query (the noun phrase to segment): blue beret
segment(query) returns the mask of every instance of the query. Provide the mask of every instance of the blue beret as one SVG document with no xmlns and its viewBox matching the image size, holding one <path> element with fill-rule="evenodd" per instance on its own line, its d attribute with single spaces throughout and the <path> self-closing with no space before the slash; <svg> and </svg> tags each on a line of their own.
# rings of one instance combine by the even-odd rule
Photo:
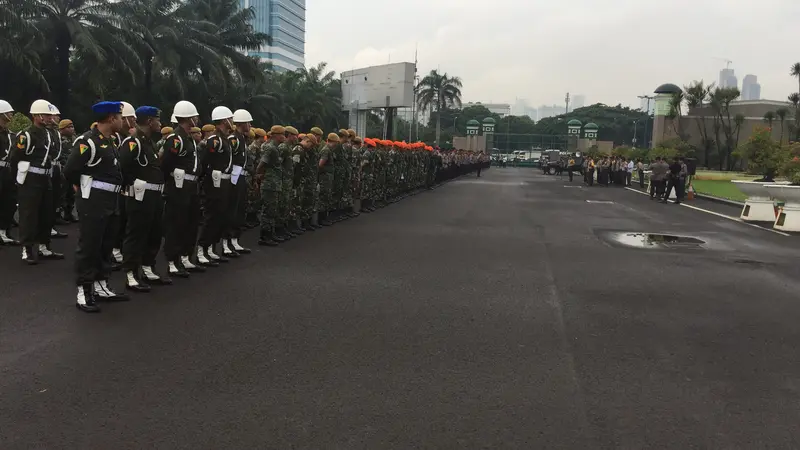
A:
<svg viewBox="0 0 800 450">
<path fill-rule="evenodd" d="M 122 112 L 122 102 L 111 102 L 103 101 L 105 102 L 100 102 L 92 106 L 92 112 L 99 115 L 106 114 L 118 114 Z"/>
<path fill-rule="evenodd" d="M 160 113 L 159 109 L 151 106 L 141 106 L 135 110 L 136 117 L 159 117 Z"/>
</svg>

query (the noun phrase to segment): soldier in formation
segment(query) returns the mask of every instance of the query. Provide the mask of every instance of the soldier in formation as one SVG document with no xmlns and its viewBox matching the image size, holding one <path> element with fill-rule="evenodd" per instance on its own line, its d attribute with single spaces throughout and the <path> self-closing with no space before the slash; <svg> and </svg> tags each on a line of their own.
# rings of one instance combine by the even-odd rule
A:
<svg viewBox="0 0 800 450">
<path fill-rule="evenodd" d="M 50 239 L 57 212 L 63 221 L 79 221 L 78 248 L 76 252 L 76 307 L 85 312 L 99 312 L 99 301 L 125 301 L 131 298 L 112 289 L 107 281 L 116 264 L 124 269 L 126 289 L 139 293 L 150 292 L 155 285 L 170 285 L 174 277 L 185 278 L 250 252 L 238 242 L 245 228 L 260 226 L 259 245 L 274 246 L 307 232 L 377 209 L 417 191 L 475 169 L 484 162 L 480 155 L 469 152 L 439 150 L 424 145 L 358 137 L 354 130 L 342 129 L 326 135 L 318 126 L 304 133 L 291 126 L 273 125 L 268 131 L 253 127 L 250 112 L 220 106 L 211 111 L 212 124 L 201 126 L 196 106 L 185 100 L 174 105 L 169 127 L 162 127 L 161 111 L 149 105 L 135 109 L 127 102 L 100 102 L 91 108 L 96 121 L 86 133 L 76 136 L 74 124 L 68 119 L 61 120 L 57 107 L 42 99 L 31 104 L 32 126 L 15 135 L 7 130 L 14 108 L 0 100 L 0 244 L 18 244 L 9 232 L 19 202 L 19 237 L 24 262 L 35 265 L 41 259 L 63 259 L 51 248 Z M 163 272 L 156 268 L 162 245 L 167 267 Z M 77 204 L 78 218 L 73 218 L 74 200 Z"/>
</svg>

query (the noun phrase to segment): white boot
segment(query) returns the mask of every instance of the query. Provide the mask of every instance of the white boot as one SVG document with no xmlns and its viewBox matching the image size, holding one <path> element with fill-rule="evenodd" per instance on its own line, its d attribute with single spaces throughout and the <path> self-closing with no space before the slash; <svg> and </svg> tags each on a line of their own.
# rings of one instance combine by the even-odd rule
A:
<svg viewBox="0 0 800 450">
<path fill-rule="evenodd" d="M 170 261 L 169 263 L 168 261 L 168 272 L 173 275 L 180 273 L 177 267 L 174 262 Z"/>
<path fill-rule="evenodd" d="M 190 260 L 188 256 L 182 256 L 181 258 L 181 262 L 185 269 L 189 270 L 190 269 L 195 269 L 197 266 L 193 264 Z"/>
<path fill-rule="evenodd" d="M 43 244 L 39 244 L 39 252 L 41 256 L 45 257 L 49 257 L 53 255 L 53 253 Z"/>
<path fill-rule="evenodd" d="M 27 248 L 28 247 L 24 246 L 22 247 L 21 258 L 23 261 L 28 259 Z"/>
<path fill-rule="evenodd" d="M 17 241 L 9 237 L 8 234 L 7 230 L 0 230 L 0 243 L 5 244 L 3 245 L 15 244 L 18 242 Z"/>
<path fill-rule="evenodd" d="M 233 255 L 233 253 L 228 245 L 228 241 L 224 239 L 222 242 L 223 254 L 224 255 L 226 256 Z"/>
<path fill-rule="evenodd" d="M 110 289 L 108 285 L 106 279 L 101 281 L 95 281 L 93 284 L 95 295 L 107 300 L 126 301 L 130 299 L 124 294 L 119 294 Z"/>
<path fill-rule="evenodd" d="M 53 237 L 57 235 L 58 234 L 56 230 L 53 228 L 51 228 L 51 232 L 50 233 L 51 237 Z"/>
<path fill-rule="evenodd" d="M 221 258 L 213 252 L 213 244 L 212 246 L 208 246 L 208 247 L 206 250 L 206 252 L 209 258 L 213 260 L 218 260 Z"/>
<path fill-rule="evenodd" d="M 113 258 L 114 258 L 116 262 L 121 264 L 123 261 L 123 256 L 120 249 L 114 248 L 112 251 Z"/>
<path fill-rule="evenodd" d="M 238 239 L 239 238 L 232 238 L 231 241 L 232 246 L 235 251 L 240 252 L 244 250 L 246 250 L 239 244 Z"/>
<path fill-rule="evenodd" d="M 199 263 L 203 265 L 206 265 L 211 263 L 211 262 L 206 256 L 204 252 L 202 247 L 198 247 L 197 252 L 197 258 Z"/>
<path fill-rule="evenodd" d="M 142 271 L 144 275 L 147 280 L 152 282 L 156 282 L 161 280 L 161 277 L 154 273 L 152 267 L 148 266 L 142 266 Z"/>
</svg>

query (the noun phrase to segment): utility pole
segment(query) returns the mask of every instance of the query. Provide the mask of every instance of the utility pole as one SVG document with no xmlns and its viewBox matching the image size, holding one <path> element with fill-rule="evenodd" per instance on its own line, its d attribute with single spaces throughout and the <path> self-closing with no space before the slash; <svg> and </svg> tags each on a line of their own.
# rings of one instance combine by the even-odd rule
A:
<svg viewBox="0 0 800 450">
<path fill-rule="evenodd" d="M 636 148 L 637 136 L 637 126 L 638 120 L 634 120 L 634 132 L 632 140 L 633 148 Z"/>
<path fill-rule="evenodd" d="M 646 110 L 647 118 L 645 122 L 644 131 L 644 147 L 649 149 L 650 147 L 649 143 L 652 141 L 649 139 L 647 134 L 648 132 L 648 126 L 651 118 L 650 111 L 650 101 L 655 97 L 646 95 L 642 95 L 637 97 L 640 99 L 647 99 Z"/>
<path fill-rule="evenodd" d="M 569 112 L 570 95 L 568 91 L 566 94 L 565 101 L 566 105 L 565 114 L 569 113 Z"/>
</svg>

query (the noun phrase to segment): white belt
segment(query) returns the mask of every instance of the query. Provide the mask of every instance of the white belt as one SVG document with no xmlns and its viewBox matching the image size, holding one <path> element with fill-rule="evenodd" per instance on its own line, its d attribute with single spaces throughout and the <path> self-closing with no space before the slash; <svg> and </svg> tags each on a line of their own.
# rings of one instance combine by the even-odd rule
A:
<svg viewBox="0 0 800 450">
<path fill-rule="evenodd" d="M 193 182 L 197 180 L 197 176 L 195 175 L 185 174 L 183 177 L 184 180 Z M 170 175 L 174 177 L 174 174 L 172 174 Z"/>
<path fill-rule="evenodd" d="M 116 193 L 120 193 L 121 187 L 117 185 L 96 180 L 92 180 L 91 185 L 92 189 L 96 189 L 103 190 L 109 192 Z"/>
<path fill-rule="evenodd" d="M 10 167 L 10 163 L 7 161 L 0 161 L 0 167 Z"/>
<path fill-rule="evenodd" d="M 158 184 L 146 183 L 144 188 L 147 190 L 153 191 L 161 193 L 163 190 L 164 185 L 162 184 Z M 135 194 L 134 187 L 130 185 L 126 190 L 127 195 L 132 196 L 136 195 Z"/>
<path fill-rule="evenodd" d="M 27 170 L 31 173 L 33 173 L 41 175 L 49 175 L 53 172 L 52 171 L 51 169 L 46 169 L 32 166 Z"/>
<path fill-rule="evenodd" d="M 221 180 L 222 179 L 231 179 L 231 174 L 228 174 L 224 173 L 220 175 Z"/>
</svg>

